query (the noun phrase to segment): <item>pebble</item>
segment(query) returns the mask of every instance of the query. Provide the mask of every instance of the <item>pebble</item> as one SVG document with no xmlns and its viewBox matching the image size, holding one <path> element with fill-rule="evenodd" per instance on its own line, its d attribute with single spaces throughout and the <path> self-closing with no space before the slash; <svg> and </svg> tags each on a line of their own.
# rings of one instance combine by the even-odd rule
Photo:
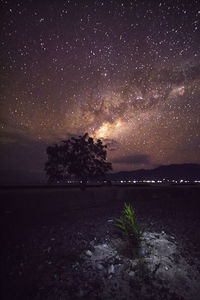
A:
<svg viewBox="0 0 200 300">
<path fill-rule="evenodd" d="M 146 253 L 146 250 L 143 246 L 140 250 L 140 253 L 143 257 Z"/>
<path fill-rule="evenodd" d="M 103 270 L 104 269 L 103 265 L 99 263 L 98 265 L 97 263 L 97 269 L 99 270 Z"/>
<path fill-rule="evenodd" d="M 135 277 L 135 272 L 134 271 L 130 271 L 129 274 L 129 276 L 133 277 L 134 275 Z"/>
<path fill-rule="evenodd" d="M 114 265 L 113 264 L 109 266 L 108 270 L 108 274 L 113 274 L 115 271 Z"/>
<path fill-rule="evenodd" d="M 89 250 L 88 250 L 85 252 L 87 256 L 92 256 L 92 252 Z"/>
</svg>

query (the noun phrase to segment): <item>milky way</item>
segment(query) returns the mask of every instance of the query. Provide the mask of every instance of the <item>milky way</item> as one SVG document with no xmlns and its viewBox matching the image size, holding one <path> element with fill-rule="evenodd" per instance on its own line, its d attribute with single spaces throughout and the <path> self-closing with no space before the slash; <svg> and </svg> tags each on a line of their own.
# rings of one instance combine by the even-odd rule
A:
<svg viewBox="0 0 200 300">
<path fill-rule="evenodd" d="M 1 24 L 1 145 L 2 169 L 25 169 L 33 172 L 42 170 L 45 157 L 44 151 L 47 144 L 75 135 L 79 135 L 87 132 L 94 137 L 103 139 L 108 145 L 108 159 L 113 162 L 114 171 L 153 167 L 158 165 L 176 163 L 200 162 L 200 126 L 199 122 L 200 110 L 200 1 L 140 1 L 86 1 L 9 1 L 1 0 L 3 9 Z M 12 149 L 14 149 L 17 157 L 13 158 Z M 25 152 L 30 159 L 24 157 Z"/>
</svg>

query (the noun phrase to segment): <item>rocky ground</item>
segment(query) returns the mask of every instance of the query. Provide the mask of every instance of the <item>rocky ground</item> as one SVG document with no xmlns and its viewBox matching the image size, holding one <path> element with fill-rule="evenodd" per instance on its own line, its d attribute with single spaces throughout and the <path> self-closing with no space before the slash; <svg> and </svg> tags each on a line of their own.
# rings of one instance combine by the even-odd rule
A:
<svg viewBox="0 0 200 300">
<path fill-rule="evenodd" d="M 200 299 L 199 281 L 200 283 L 200 236 L 199 229 L 200 221 L 199 214 L 200 189 L 195 187 L 167 188 L 142 188 L 138 189 L 113 187 L 102 190 L 88 190 L 84 192 L 76 191 L 71 192 L 70 197 L 73 201 L 63 201 L 64 195 L 69 194 L 69 191 L 54 191 L 52 198 L 45 193 L 46 201 L 42 204 L 34 205 L 40 194 L 2 191 L 1 195 L 3 199 L 1 206 L 1 219 L 3 223 L 1 266 L 1 299 L 122 299 Z M 124 201 L 131 203 L 136 209 L 139 223 L 144 229 L 141 252 L 139 257 L 131 257 L 126 251 L 126 243 L 121 237 L 115 225 L 115 218 L 119 217 L 122 210 Z M 27 200 L 20 202 L 19 196 Z M 97 199 L 95 194 L 102 194 Z M 19 199 L 14 201 L 13 195 Z M 82 197 L 86 200 L 81 202 Z"/>
</svg>

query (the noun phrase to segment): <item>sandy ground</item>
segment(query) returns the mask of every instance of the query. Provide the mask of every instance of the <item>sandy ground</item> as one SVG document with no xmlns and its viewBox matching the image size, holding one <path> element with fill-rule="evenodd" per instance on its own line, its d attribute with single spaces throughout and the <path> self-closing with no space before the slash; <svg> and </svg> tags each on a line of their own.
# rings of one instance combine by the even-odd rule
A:
<svg viewBox="0 0 200 300">
<path fill-rule="evenodd" d="M 0 194 L 1 198 L 0 207 L 2 227 L 1 243 L 1 299 L 112 299 L 144 299 L 144 286 L 149 288 L 145 295 L 146 299 L 189 299 L 184 295 L 169 293 L 170 287 L 163 283 L 163 279 L 157 287 L 155 280 L 145 272 L 140 271 L 140 277 L 129 278 L 125 279 L 129 286 L 129 292 L 128 296 L 120 292 L 120 281 L 116 279 L 118 260 L 125 264 L 124 259 L 120 256 L 111 262 L 106 259 L 103 268 L 107 270 L 102 278 L 102 269 L 94 268 L 86 260 L 91 258 L 84 253 L 89 250 L 94 255 L 96 246 L 106 244 L 109 248 L 119 236 L 114 223 L 115 218 L 120 216 L 124 202 L 130 203 L 135 207 L 139 222 L 146 232 L 151 232 L 161 234 L 163 230 L 167 237 L 173 236 L 179 255 L 187 265 L 196 270 L 194 276 L 191 270 L 191 277 L 198 276 L 200 261 L 200 188 L 196 186 L 168 186 L 164 187 L 109 187 L 89 188 L 83 192 L 76 188 L 72 189 L 1 189 Z M 107 292 L 105 283 L 109 280 L 116 282 L 116 290 L 114 285 L 112 295 Z M 199 295 L 191 294 L 191 300 L 199 299 Z M 126 269 L 122 271 L 126 278 Z M 108 275 L 112 275 L 112 279 L 108 279 Z M 179 284 L 185 286 L 182 280 Z"/>
</svg>

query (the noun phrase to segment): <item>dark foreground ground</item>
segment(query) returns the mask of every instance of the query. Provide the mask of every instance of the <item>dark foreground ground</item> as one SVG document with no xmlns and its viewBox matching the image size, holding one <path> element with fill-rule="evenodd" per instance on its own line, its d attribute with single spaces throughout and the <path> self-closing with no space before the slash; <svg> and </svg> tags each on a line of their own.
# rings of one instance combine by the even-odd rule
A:
<svg viewBox="0 0 200 300">
<path fill-rule="evenodd" d="M 13 299 L 77 299 L 77 292 L 83 284 L 88 285 L 88 292 L 85 298 L 90 299 L 100 299 L 102 286 L 98 279 L 98 274 L 94 274 L 93 279 L 87 280 L 87 274 L 81 273 L 81 254 L 91 249 L 91 240 L 104 243 L 117 234 L 113 220 L 120 215 L 124 202 L 131 203 L 136 210 L 138 219 L 144 230 L 162 232 L 175 236 L 182 253 L 190 264 L 196 264 L 199 269 L 200 260 L 200 186 L 164 186 L 162 187 L 107 187 L 89 188 L 82 192 L 79 188 L 69 189 L 1 189 L 0 194 L 1 246 L 1 300 Z M 96 292 L 94 297 L 94 289 Z"/>
</svg>

